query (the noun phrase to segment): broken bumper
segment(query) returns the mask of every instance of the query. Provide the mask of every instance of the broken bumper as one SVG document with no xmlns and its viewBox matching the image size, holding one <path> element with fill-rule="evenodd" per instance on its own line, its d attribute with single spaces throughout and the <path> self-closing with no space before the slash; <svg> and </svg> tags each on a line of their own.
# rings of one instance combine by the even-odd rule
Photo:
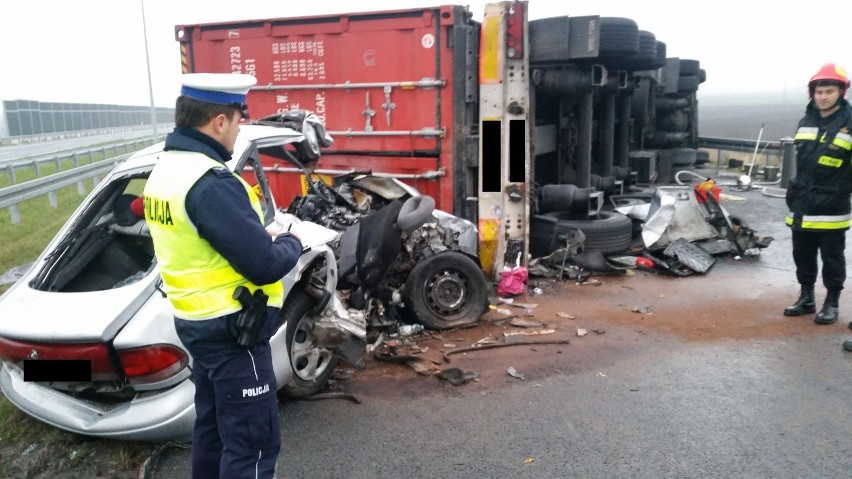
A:
<svg viewBox="0 0 852 479">
<path fill-rule="evenodd" d="M 18 408 L 39 420 L 65 430 L 83 435 L 114 439 L 146 441 L 186 440 L 190 438 L 195 418 L 194 399 L 194 386 L 188 379 L 169 389 L 161 392 L 140 394 L 130 401 L 108 405 L 77 399 L 39 384 L 24 381 L 21 369 L 3 362 L 0 371 L 0 388 L 8 399 Z"/>
</svg>

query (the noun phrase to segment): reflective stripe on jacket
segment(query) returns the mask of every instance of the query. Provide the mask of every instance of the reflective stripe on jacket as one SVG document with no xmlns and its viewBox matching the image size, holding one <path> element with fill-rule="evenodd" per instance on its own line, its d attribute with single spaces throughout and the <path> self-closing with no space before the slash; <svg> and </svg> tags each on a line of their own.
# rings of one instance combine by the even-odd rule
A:
<svg viewBox="0 0 852 479">
<path fill-rule="evenodd" d="M 804 230 L 840 230 L 848 228 L 852 225 L 852 215 L 823 216 L 812 216 L 804 215 L 799 219 L 800 228 Z M 795 218 L 793 213 L 789 213 L 786 218 L 785 221 L 788 226 L 793 226 Z"/>
<path fill-rule="evenodd" d="M 198 320 L 208 319 L 239 311 L 243 306 L 231 296 L 237 286 L 245 286 L 252 292 L 259 288 L 239 273 L 205 240 L 199 236 L 186 211 L 186 195 L 194 184 L 208 171 L 215 168 L 225 168 L 222 164 L 200 153 L 180 151 L 169 151 L 161 154 L 160 160 L 152 172 L 144 188 L 145 204 L 145 217 L 150 229 L 165 290 L 175 310 L 175 316 L 183 319 Z M 283 302 L 283 284 L 279 281 L 262 287 L 269 298 L 268 305 L 280 307 Z M 259 201 L 249 185 L 238 175 L 234 175 L 243 185 L 255 211 L 262 222 L 263 216 Z"/>
<path fill-rule="evenodd" d="M 852 202 L 849 197 L 852 192 L 852 107 L 843 99 L 837 112 L 826 118 L 821 118 L 818 110 L 811 103 L 807 109 L 806 114 L 799 123 L 795 136 L 796 152 L 796 172 L 787 189 L 786 200 L 790 212 L 786 219 L 786 224 L 796 230 L 815 231 L 836 231 L 848 229 L 852 224 Z"/>
</svg>

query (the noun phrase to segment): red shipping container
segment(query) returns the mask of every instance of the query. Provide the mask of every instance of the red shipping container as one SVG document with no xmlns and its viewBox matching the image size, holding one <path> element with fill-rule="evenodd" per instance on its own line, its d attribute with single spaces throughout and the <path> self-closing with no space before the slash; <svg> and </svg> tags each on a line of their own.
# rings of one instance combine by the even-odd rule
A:
<svg viewBox="0 0 852 479">
<path fill-rule="evenodd" d="M 317 171 L 329 175 L 357 170 L 370 170 L 375 174 L 395 176 L 435 199 L 438 208 L 469 219 L 475 218 L 475 205 L 467 205 L 467 198 L 477 196 L 478 102 L 477 62 L 470 52 L 477 52 L 479 24 L 472 21 L 465 6 L 443 6 L 417 9 L 293 18 L 284 18 L 176 26 L 176 38 L 180 44 L 183 72 L 236 72 L 256 75 L 259 85 L 248 94 L 249 114 L 254 118 L 292 109 L 312 110 L 322 119 L 336 143 L 322 154 Z M 281 207 L 303 192 L 301 174 L 290 169 L 269 172 L 270 183 Z M 264 158 L 264 163 L 273 167 L 274 161 Z"/>
</svg>

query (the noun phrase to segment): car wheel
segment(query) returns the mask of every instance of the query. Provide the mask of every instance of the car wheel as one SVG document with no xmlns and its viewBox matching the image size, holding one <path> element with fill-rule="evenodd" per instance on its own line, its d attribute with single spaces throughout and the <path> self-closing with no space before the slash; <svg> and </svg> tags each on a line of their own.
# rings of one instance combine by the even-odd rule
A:
<svg viewBox="0 0 852 479">
<path fill-rule="evenodd" d="M 461 253 L 450 251 L 430 256 L 417 263 L 409 275 L 404 288 L 405 303 L 417 320 L 430 329 L 445 329 L 473 323 L 484 313 L 487 302 L 487 282 L 481 269 L 472 259 Z"/>
<path fill-rule="evenodd" d="M 286 322 L 286 340 L 293 374 L 291 380 L 281 388 L 283 395 L 291 397 L 303 397 L 308 396 L 322 389 L 334 371 L 338 363 L 338 359 L 329 350 L 317 347 L 312 330 L 312 319 L 310 315 L 315 302 L 307 293 L 301 290 L 293 290 L 286 298 L 284 306 L 281 311 L 281 320 Z"/>
</svg>

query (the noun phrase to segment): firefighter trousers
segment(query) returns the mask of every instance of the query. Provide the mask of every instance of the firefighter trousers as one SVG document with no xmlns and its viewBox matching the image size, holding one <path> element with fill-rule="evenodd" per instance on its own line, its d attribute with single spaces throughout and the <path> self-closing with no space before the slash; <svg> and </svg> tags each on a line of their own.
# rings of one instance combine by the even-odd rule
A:
<svg viewBox="0 0 852 479">
<path fill-rule="evenodd" d="M 803 285 L 815 285 L 819 271 L 818 266 L 818 256 L 822 262 L 822 281 L 827 291 L 842 291 L 846 276 L 845 247 L 846 231 L 811 232 L 792 230 L 793 257 L 796 268 L 796 274 L 798 282 Z"/>
</svg>

